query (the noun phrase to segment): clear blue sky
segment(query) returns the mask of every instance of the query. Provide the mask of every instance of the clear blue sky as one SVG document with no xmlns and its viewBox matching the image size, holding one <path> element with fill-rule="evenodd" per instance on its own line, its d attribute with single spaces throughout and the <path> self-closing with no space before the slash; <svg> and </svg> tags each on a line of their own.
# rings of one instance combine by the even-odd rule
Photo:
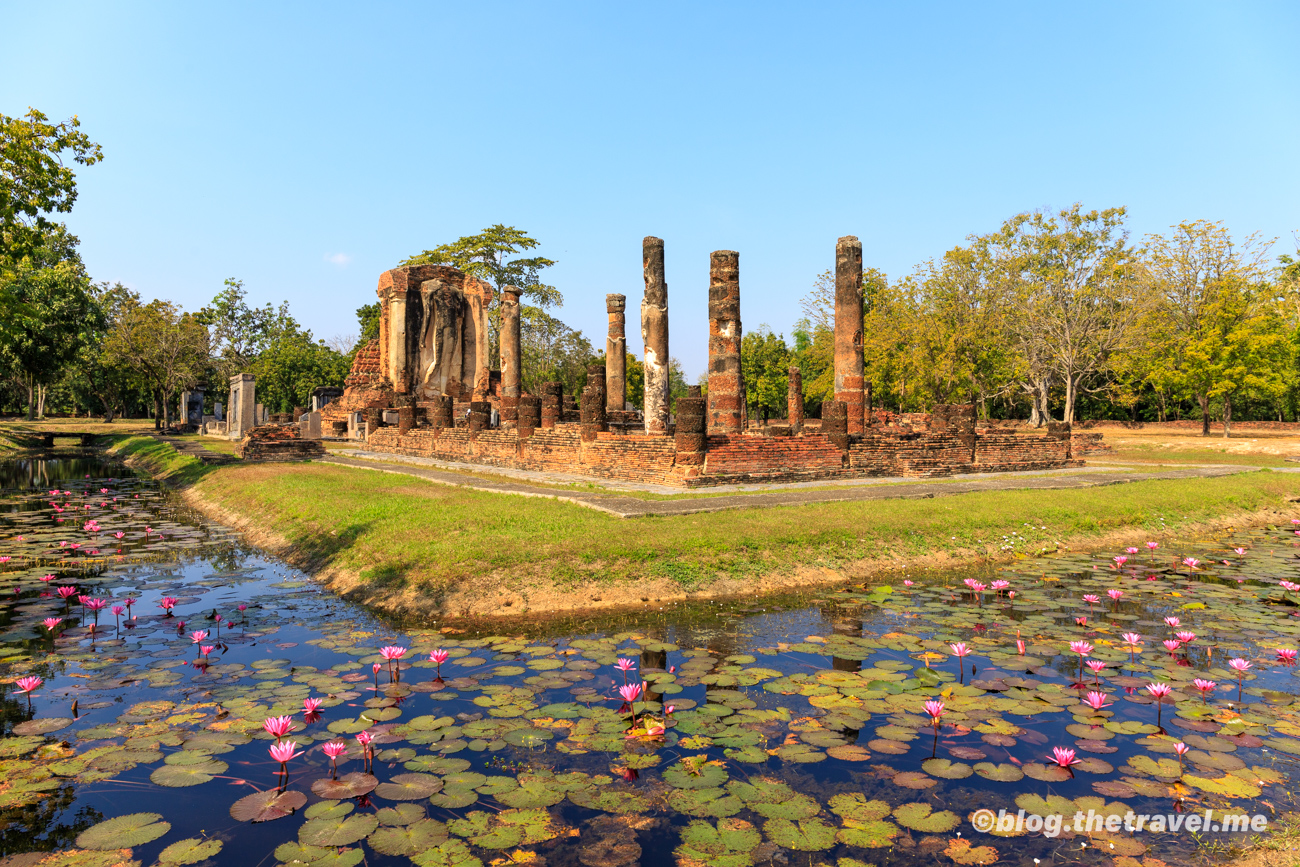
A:
<svg viewBox="0 0 1300 867">
<path fill-rule="evenodd" d="M 81 198 L 69 219 L 92 275 L 197 309 L 219 291 L 224 277 L 242 278 L 255 302 L 288 300 L 296 317 L 321 337 L 356 331 L 354 308 L 373 300 L 378 274 L 407 255 L 499 222 L 525 228 L 559 264 L 548 275 L 567 298 L 559 315 L 603 347 L 605 293 L 625 293 L 629 300 L 629 349 L 640 353 L 641 238 L 649 233 L 665 238 L 672 346 L 692 379 L 706 367 L 708 252 L 740 250 L 743 322 L 748 330 L 765 323 L 787 335 L 815 275 L 832 266 L 836 237 L 858 234 L 866 262 L 896 276 L 1023 209 L 1127 205 L 1135 237 L 1193 217 L 1222 220 L 1235 232 L 1281 236 L 1280 253 L 1300 226 L 1300 7 L 1299 3 L 686 3 L 634 4 L 352 3 L 62 3 L 0 2 L 0 112 L 14 116 L 34 105 L 56 119 L 76 114 L 106 154 L 102 164 L 80 171 Z"/>
</svg>

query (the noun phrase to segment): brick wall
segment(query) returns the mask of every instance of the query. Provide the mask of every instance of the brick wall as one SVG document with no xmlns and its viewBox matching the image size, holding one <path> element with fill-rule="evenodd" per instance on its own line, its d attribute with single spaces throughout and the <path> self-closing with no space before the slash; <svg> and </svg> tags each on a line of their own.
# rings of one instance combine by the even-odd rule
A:
<svg viewBox="0 0 1300 867">
<path fill-rule="evenodd" d="M 973 429 L 973 415 L 964 408 L 946 408 L 919 431 L 900 425 L 872 426 L 861 438 L 854 437 L 845 453 L 822 434 L 807 432 L 801 436 L 718 435 L 708 437 L 702 466 L 697 453 L 683 454 L 679 464 L 675 437 L 601 432 L 590 442 L 583 442 L 578 424 L 562 423 L 521 438 L 515 430 L 487 430 L 472 432 L 465 426 L 441 431 L 419 426 L 402 436 L 395 426 L 372 431 L 369 446 L 376 451 L 493 466 L 580 474 L 603 478 L 690 487 L 746 482 L 771 482 L 878 476 L 941 477 L 956 473 L 1046 469 L 1081 466 L 1080 452 L 1105 450 L 1100 434 L 1072 433 L 1066 425 L 1055 425 L 1047 435 L 988 429 L 978 436 Z"/>
</svg>

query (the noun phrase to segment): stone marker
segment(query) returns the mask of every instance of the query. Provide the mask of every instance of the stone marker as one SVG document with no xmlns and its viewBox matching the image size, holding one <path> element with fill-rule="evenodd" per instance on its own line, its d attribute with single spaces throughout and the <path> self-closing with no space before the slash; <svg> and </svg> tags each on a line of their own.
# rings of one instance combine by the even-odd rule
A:
<svg viewBox="0 0 1300 867">
<path fill-rule="evenodd" d="M 299 435 L 302 440 L 317 440 L 321 439 L 321 414 L 318 412 L 309 412 L 303 414 L 299 420 Z"/>
<path fill-rule="evenodd" d="M 862 244 L 855 236 L 846 236 L 838 239 L 836 246 L 834 358 L 834 398 L 846 405 L 848 435 L 859 435 L 863 432 L 864 418 L 863 383 L 863 349 Z"/>
<path fill-rule="evenodd" d="M 232 438 L 241 438 L 256 425 L 255 376 L 245 373 L 233 375 L 230 379 L 230 416 L 227 427 L 227 433 Z"/>
<path fill-rule="evenodd" d="M 624 411 L 626 401 L 626 353 L 625 318 L 626 297 L 620 294 L 607 294 L 606 299 L 607 303 L 608 325 L 606 351 L 606 411 Z"/>
<path fill-rule="evenodd" d="M 644 415 L 647 435 L 664 435 L 668 433 L 669 413 L 669 335 L 667 286 L 664 276 L 664 241 L 658 238 L 646 237 L 643 241 L 643 274 L 645 286 L 641 309 L 643 342 L 645 347 L 644 364 Z"/>
<path fill-rule="evenodd" d="M 502 429 L 514 429 L 517 425 L 517 409 L 521 391 L 520 297 L 522 290 L 514 286 L 506 286 L 503 290 L 501 305 L 500 358 L 501 370 L 501 395 L 500 418 Z"/>
<path fill-rule="evenodd" d="M 788 386 L 788 410 L 787 414 L 791 435 L 798 435 L 802 431 L 804 419 L 804 403 L 800 368 L 792 365 L 788 370 L 789 381 Z"/>
<path fill-rule="evenodd" d="M 739 274 L 739 254 L 734 251 L 714 251 L 710 259 L 709 315 L 709 355 L 707 409 L 708 433 L 718 435 L 742 434 L 746 427 L 746 404 L 741 362 L 742 327 L 740 313 Z"/>
</svg>

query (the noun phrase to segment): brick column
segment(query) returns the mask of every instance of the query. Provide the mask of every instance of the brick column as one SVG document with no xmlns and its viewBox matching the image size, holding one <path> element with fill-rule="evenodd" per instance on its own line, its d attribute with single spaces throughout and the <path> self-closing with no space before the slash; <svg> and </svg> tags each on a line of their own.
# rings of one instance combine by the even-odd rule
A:
<svg viewBox="0 0 1300 867">
<path fill-rule="evenodd" d="M 541 404 L 539 398 L 531 395 L 523 395 L 519 398 L 518 427 L 518 436 L 522 439 L 531 436 L 537 427 L 541 426 Z"/>
<path fill-rule="evenodd" d="M 454 428 L 454 399 L 449 395 L 439 395 L 434 398 L 435 405 L 434 410 L 430 417 L 432 427 L 436 430 L 440 430 L 448 428 Z"/>
<path fill-rule="evenodd" d="M 585 442 L 595 441 L 599 432 L 607 431 L 607 425 L 605 409 L 605 399 L 602 370 L 600 386 L 588 385 L 582 390 L 580 406 L 581 439 Z"/>
<path fill-rule="evenodd" d="M 490 428 L 491 403 L 488 401 L 472 401 L 470 407 L 469 428 L 471 432 L 486 430 Z"/>
<path fill-rule="evenodd" d="M 415 426 L 415 414 L 414 397 L 408 394 L 396 396 L 395 402 L 398 410 L 398 435 L 406 435 Z"/>
<path fill-rule="evenodd" d="M 792 435 L 798 435 L 802 431 L 804 419 L 804 405 L 801 372 L 798 367 L 793 366 L 788 369 L 788 421 Z"/>
<path fill-rule="evenodd" d="M 675 435 L 676 459 L 677 465 L 703 465 L 707 447 L 706 401 L 700 397 L 682 397 L 676 401 L 676 430 Z"/>
<path fill-rule="evenodd" d="M 541 407 L 541 427 L 546 428 L 553 428 L 563 420 L 563 384 L 558 382 L 547 382 L 542 384 Z"/>
<path fill-rule="evenodd" d="M 734 251 L 716 251 L 711 254 L 710 268 L 709 313 L 710 322 L 707 408 L 708 430 L 710 434 L 741 434 L 746 428 L 745 390 L 741 368 L 741 346 L 742 332 L 740 314 L 739 271 L 739 254 Z"/>
<path fill-rule="evenodd" d="M 847 450 L 849 445 L 847 429 L 847 407 L 843 401 L 825 401 L 822 407 L 822 432 L 833 444 L 842 450 Z"/>
<path fill-rule="evenodd" d="M 606 403 L 607 411 L 624 411 L 626 398 L 626 353 L 625 318 L 626 297 L 619 294 L 608 294 L 606 298 L 607 302 L 608 324 L 606 351 Z"/>
<path fill-rule="evenodd" d="M 647 435 L 666 435 L 669 418 L 669 347 L 667 286 L 664 277 L 664 241 L 658 238 L 646 237 L 643 241 L 643 272 L 645 287 L 641 309 L 643 342 L 645 347 L 644 364 L 644 413 Z"/>
<path fill-rule="evenodd" d="M 500 358 L 502 380 L 500 417 L 502 429 L 514 429 L 517 424 L 517 408 L 521 392 L 520 383 L 521 352 L 520 339 L 520 297 L 522 290 L 513 286 L 506 286 L 503 290 L 501 305 Z"/>
<path fill-rule="evenodd" d="M 599 392 L 601 399 L 602 408 L 607 406 L 606 381 L 606 366 L 602 365 L 589 365 L 587 368 L 587 377 L 586 386 Z"/>
<path fill-rule="evenodd" d="M 836 246 L 834 360 L 834 399 L 846 405 L 848 435 L 862 434 L 864 421 L 863 380 L 863 352 L 862 245 L 856 237 L 847 236 L 838 239 Z"/>
</svg>

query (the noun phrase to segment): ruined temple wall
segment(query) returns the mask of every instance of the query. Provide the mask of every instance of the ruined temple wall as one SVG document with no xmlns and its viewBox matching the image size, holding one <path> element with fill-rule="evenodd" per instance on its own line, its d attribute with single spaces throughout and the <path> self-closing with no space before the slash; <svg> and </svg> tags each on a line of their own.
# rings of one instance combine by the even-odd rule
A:
<svg viewBox="0 0 1300 867">
<path fill-rule="evenodd" d="M 1056 437 L 992 433 L 979 435 L 976 442 L 976 471 L 989 468 L 999 471 L 1055 468 L 1065 466 L 1081 466 L 1084 462 L 1070 459 L 1070 440 Z"/>
<path fill-rule="evenodd" d="M 709 436 L 704 475 L 787 475 L 794 472 L 807 473 L 823 473 L 830 471 L 837 475 L 843 470 L 843 452 L 819 434 L 800 437 L 771 437 L 740 435 L 725 436 Z"/>
</svg>

